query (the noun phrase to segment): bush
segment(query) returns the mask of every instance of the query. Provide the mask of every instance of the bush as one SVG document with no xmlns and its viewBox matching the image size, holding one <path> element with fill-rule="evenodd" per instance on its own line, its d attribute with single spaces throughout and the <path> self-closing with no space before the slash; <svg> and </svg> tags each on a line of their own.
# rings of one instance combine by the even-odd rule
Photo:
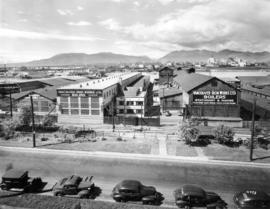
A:
<svg viewBox="0 0 270 209">
<path fill-rule="evenodd" d="M 199 135 L 199 129 L 195 128 L 197 127 L 184 126 L 180 129 L 182 130 L 181 137 L 184 138 L 185 142 L 185 143 L 190 145 L 192 142 L 196 141 Z"/>
<path fill-rule="evenodd" d="M 6 140 L 7 140 L 14 137 L 15 133 L 15 131 L 18 125 L 18 121 L 15 119 L 9 118 L 11 119 L 7 119 L 0 124 L 0 137 L 2 137 Z"/>
<path fill-rule="evenodd" d="M 19 120 L 21 125 L 28 126 L 30 126 L 31 122 L 31 119 L 32 115 L 31 108 L 29 107 L 24 106 L 23 108 L 22 106 L 22 110 L 20 115 L 19 116 Z"/>
<path fill-rule="evenodd" d="M 233 137 L 235 133 L 234 133 L 232 128 L 222 125 L 220 126 L 218 126 L 215 131 L 215 138 L 218 142 L 219 144 L 223 144 L 229 146 L 235 146 L 240 144 L 233 141 Z"/>
<path fill-rule="evenodd" d="M 123 141 L 122 137 L 119 136 L 119 138 L 118 136 L 116 140 L 119 141 Z"/>
<path fill-rule="evenodd" d="M 54 118 L 48 115 L 47 115 L 43 118 L 42 125 L 46 127 L 50 127 L 54 126 L 55 122 Z"/>
</svg>

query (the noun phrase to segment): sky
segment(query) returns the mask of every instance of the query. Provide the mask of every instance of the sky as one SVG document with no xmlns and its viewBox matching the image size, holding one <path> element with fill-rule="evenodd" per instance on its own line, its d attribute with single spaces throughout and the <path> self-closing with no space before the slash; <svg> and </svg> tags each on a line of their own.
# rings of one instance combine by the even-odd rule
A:
<svg viewBox="0 0 270 209">
<path fill-rule="evenodd" d="M 122 54 L 148 56 L 152 58 L 159 58 L 172 51 L 181 50 L 206 49 L 216 51 L 224 49 L 247 51 L 270 51 L 270 0 L 0 0 L 0 63 L 17 62 L 22 62 L 39 59 L 48 58 L 56 54 L 73 52 L 90 54 L 101 52 L 110 52 Z"/>
</svg>

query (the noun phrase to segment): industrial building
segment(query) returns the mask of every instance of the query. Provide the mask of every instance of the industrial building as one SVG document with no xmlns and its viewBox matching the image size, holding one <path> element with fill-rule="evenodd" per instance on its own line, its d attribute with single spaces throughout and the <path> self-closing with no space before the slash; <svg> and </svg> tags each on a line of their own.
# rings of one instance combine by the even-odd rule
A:
<svg viewBox="0 0 270 209">
<path fill-rule="evenodd" d="M 58 123 L 63 124 L 93 125 L 104 124 L 104 116 L 114 115 L 114 107 L 115 99 L 124 88 L 137 80 L 141 77 L 141 73 L 134 72 L 132 73 L 116 73 L 111 75 L 111 76 L 89 81 L 77 84 L 70 85 L 63 87 L 57 89 L 57 103 L 59 104 L 58 115 Z"/>
<path fill-rule="evenodd" d="M 192 118 L 196 118 L 205 122 L 205 125 L 212 126 L 216 126 L 221 124 L 234 127 L 242 127 L 242 120 L 240 117 L 240 91 L 235 87 L 215 77 L 203 75 L 195 73 L 188 73 L 183 71 L 178 73 L 174 79 L 174 83 L 178 85 L 182 90 L 182 103 L 181 105 L 184 110 L 185 117 Z"/>
</svg>

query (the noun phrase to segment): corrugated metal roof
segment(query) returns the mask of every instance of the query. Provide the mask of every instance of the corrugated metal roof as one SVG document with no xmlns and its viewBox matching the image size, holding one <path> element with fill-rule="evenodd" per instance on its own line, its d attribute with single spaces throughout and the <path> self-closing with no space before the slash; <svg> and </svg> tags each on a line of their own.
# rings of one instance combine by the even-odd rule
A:
<svg viewBox="0 0 270 209">
<path fill-rule="evenodd" d="M 41 82 L 51 86 L 55 86 L 59 87 L 75 83 L 77 81 L 71 80 L 70 80 L 63 78 L 50 78 L 52 79 L 48 79 L 40 81 Z"/>
<path fill-rule="evenodd" d="M 200 85 L 214 78 L 215 77 L 200 74 L 194 73 L 189 73 L 191 74 L 181 71 L 177 73 L 177 75 L 174 79 L 174 81 L 178 83 L 182 88 L 184 91 L 189 92 Z"/>
<path fill-rule="evenodd" d="M 242 89 L 245 90 L 261 94 L 265 95 L 270 96 L 270 88 L 268 87 L 262 88 L 262 89 L 251 87 L 253 86 L 243 86 Z"/>
<path fill-rule="evenodd" d="M 180 95 L 182 94 L 182 90 L 181 90 L 177 88 L 166 88 L 164 89 L 159 89 L 159 96 L 160 98 L 167 97 L 171 96 Z"/>
<path fill-rule="evenodd" d="M 57 88 L 60 89 L 98 89 L 102 90 L 107 88 L 120 82 L 121 82 L 121 78 L 123 80 L 125 80 L 134 76 L 138 74 L 140 74 L 136 72 L 132 72 L 134 73 L 116 73 L 112 76 L 107 77 L 93 80 L 88 80 L 90 81 L 74 84 L 73 84 L 63 87 Z"/>
</svg>

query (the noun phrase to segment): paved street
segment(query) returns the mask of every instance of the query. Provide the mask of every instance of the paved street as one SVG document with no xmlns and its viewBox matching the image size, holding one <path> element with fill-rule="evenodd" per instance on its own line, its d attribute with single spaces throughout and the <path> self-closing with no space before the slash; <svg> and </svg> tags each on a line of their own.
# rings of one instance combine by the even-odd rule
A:
<svg viewBox="0 0 270 209">
<path fill-rule="evenodd" d="M 96 153 L 60 151 L 55 150 L 14 148 L 6 148 L 0 147 L 0 153 L 1 158 L 0 165 L 0 172 L 3 173 L 7 164 L 12 163 L 13 167 L 18 168 L 30 169 L 30 176 L 42 176 L 44 180 L 49 182 L 48 187 L 53 185 L 56 180 L 64 176 L 75 173 L 81 175 L 94 175 L 96 184 L 102 188 L 102 192 L 101 199 L 110 199 L 109 195 L 113 186 L 121 180 L 126 179 L 137 179 L 148 185 L 155 185 L 165 196 L 166 200 L 165 204 L 173 205 L 173 198 L 172 193 L 174 189 L 186 183 L 201 184 L 204 188 L 218 192 L 231 206 L 233 194 L 237 191 L 243 188 L 263 188 L 270 193 L 270 185 L 268 184 L 270 177 L 270 165 L 258 165 L 250 163 L 241 164 L 237 163 L 200 160 L 173 158 L 167 156 L 161 157 L 156 157 L 144 155 L 121 155 L 98 152 Z"/>
</svg>

